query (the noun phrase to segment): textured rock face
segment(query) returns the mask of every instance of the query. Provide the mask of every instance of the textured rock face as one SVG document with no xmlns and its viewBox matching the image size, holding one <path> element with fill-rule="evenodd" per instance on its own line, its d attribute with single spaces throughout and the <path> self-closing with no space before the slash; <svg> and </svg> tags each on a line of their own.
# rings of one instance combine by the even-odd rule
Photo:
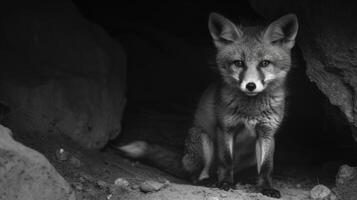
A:
<svg viewBox="0 0 357 200">
<path fill-rule="evenodd" d="M 332 104 L 338 106 L 345 116 L 350 124 L 354 126 L 353 128 L 357 127 L 357 22 L 357 13 L 355 12 L 356 4 L 352 1 L 336 1 L 338 0 L 325 1 L 321 0 L 315 1 L 301 0 L 303 1 L 283 0 L 259 0 L 250 0 L 252 6 L 257 12 L 266 18 L 271 20 L 284 14 L 292 12 L 297 14 L 300 22 L 300 28 L 298 36 L 298 46 L 302 49 L 303 55 L 307 65 L 307 69 L 306 73 L 311 81 L 315 82 L 318 87 L 329 99 Z M 357 135 L 355 133 L 355 140 Z"/>
<path fill-rule="evenodd" d="M 35 1 L 31 3 L 25 2 L 3 5 L 2 9 L 0 27 L 0 62 L 2 73 L 0 84 L 1 102 L 10 107 L 10 113 L 6 116 L 5 123 L 15 131 L 22 132 L 61 133 L 70 137 L 84 146 L 92 148 L 99 148 L 104 146 L 108 140 L 117 136 L 121 130 L 121 118 L 125 103 L 125 55 L 120 45 L 106 34 L 102 28 L 85 20 L 70 1 L 52 1 L 47 3 Z"/>
<path fill-rule="evenodd" d="M 353 167 L 346 165 L 342 165 L 340 168 L 336 177 L 336 191 L 339 199 L 347 200 L 351 200 L 356 199 L 357 193 L 356 186 L 357 188 L 357 178 L 356 174 L 357 170 L 357 167 Z"/>
<path fill-rule="evenodd" d="M 75 196 L 70 186 L 57 172 L 44 156 L 37 152 L 19 143 L 12 139 L 10 130 L 0 124 L 0 199 L 13 200 L 46 200 L 50 199 L 55 200 L 75 200 Z"/>
</svg>

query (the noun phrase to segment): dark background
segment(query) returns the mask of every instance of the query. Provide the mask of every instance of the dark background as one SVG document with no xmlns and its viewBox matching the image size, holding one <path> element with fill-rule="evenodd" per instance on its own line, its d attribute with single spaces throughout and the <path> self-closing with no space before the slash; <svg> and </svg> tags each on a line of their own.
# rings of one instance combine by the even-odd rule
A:
<svg viewBox="0 0 357 200">
<path fill-rule="evenodd" d="M 124 132 L 119 138 L 120 142 L 138 139 L 144 139 L 157 143 L 165 144 L 181 150 L 186 131 L 190 124 L 195 106 L 201 93 L 210 82 L 216 79 L 214 60 L 214 49 L 207 28 L 207 20 L 209 13 L 213 11 L 218 12 L 235 21 L 245 21 L 253 23 L 262 19 L 252 10 L 247 1 L 193 1 L 147 2 L 132 1 L 124 3 L 116 1 L 103 1 L 91 2 L 74 0 L 75 4 L 86 18 L 100 25 L 122 44 L 126 52 L 128 59 L 127 79 L 128 85 L 128 105 L 125 111 L 123 124 Z M 305 67 L 298 46 L 294 50 L 294 68 L 290 75 L 287 117 L 277 137 L 277 154 L 276 159 L 278 163 L 320 163 L 331 162 L 354 163 L 356 148 L 348 126 L 340 112 L 336 107 L 331 105 L 328 100 L 305 75 Z"/>
</svg>

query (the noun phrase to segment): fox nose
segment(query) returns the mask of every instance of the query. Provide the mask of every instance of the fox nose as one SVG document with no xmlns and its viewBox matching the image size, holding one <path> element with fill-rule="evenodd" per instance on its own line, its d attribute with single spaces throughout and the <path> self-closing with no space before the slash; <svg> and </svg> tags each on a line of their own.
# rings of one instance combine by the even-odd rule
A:
<svg viewBox="0 0 357 200">
<path fill-rule="evenodd" d="M 256 84 L 252 82 L 250 82 L 246 85 L 246 89 L 251 92 L 255 90 L 256 88 Z"/>
</svg>

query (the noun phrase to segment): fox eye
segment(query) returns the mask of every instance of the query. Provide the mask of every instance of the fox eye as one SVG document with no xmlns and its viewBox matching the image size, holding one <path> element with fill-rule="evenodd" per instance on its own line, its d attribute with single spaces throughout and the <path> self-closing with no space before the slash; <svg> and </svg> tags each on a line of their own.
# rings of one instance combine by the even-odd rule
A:
<svg viewBox="0 0 357 200">
<path fill-rule="evenodd" d="M 241 60 L 235 60 L 234 62 L 233 60 L 233 65 L 234 65 L 239 68 L 243 68 L 244 66 L 244 62 Z"/>
<path fill-rule="evenodd" d="M 268 60 L 263 60 L 260 64 L 261 68 L 262 66 L 263 68 L 268 66 L 271 62 Z"/>
</svg>

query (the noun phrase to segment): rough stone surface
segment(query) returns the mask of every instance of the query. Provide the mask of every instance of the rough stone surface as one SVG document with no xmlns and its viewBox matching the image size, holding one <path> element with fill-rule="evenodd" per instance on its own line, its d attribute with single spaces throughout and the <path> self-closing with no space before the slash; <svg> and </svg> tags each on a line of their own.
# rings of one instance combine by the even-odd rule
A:
<svg viewBox="0 0 357 200">
<path fill-rule="evenodd" d="M 66 151 L 62 148 L 58 149 L 56 151 L 56 158 L 60 161 L 64 161 L 68 160 L 68 156 L 69 156 L 67 151 Z"/>
<path fill-rule="evenodd" d="M 48 2 L 34 1 L 30 3 L 19 1 L 15 1 L 2 5 L 0 28 L 0 63 L 2 71 L 0 79 L 0 90 L 1 96 L 0 101 L 10 107 L 10 112 L 5 119 L 6 125 L 17 132 L 61 133 L 70 137 L 85 147 L 94 148 L 104 147 L 108 140 L 117 136 L 121 130 L 121 119 L 125 101 L 125 54 L 120 45 L 114 40 L 100 27 L 84 19 L 79 13 L 71 1 L 52 1 Z"/>
<path fill-rule="evenodd" d="M 164 185 L 164 184 L 154 181 L 146 181 L 140 184 L 140 189 L 141 191 L 146 193 L 147 192 L 151 192 L 158 191 L 165 186 Z"/>
<path fill-rule="evenodd" d="M 123 178 L 119 178 L 115 180 L 114 183 L 116 186 L 123 187 L 128 187 L 129 186 L 129 182 L 125 179 Z"/>
<path fill-rule="evenodd" d="M 204 199 L 206 200 L 219 200 L 219 198 L 214 196 L 209 196 Z"/>
<path fill-rule="evenodd" d="M 357 126 L 357 45 L 357 22 L 356 24 L 357 15 L 354 8 L 356 7 L 354 1 L 338 0 L 325 1 L 323 0 L 312 1 L 306 0 L 299 1 L 289 0 L 263 0 L 259 1 L 255 0 L 250 0 L 252 6 L 258 13 L 266 18 L 271 20 L 281 16 L 287 13 L 296 13 L 299 19 L 300 27 L 297 40 L 299 46 L 302 50 L 307 67 L 306 73 L 311 81 L 315 82 L 318 87 L 328 98 L 332 104 L 338 106 L 343 113 L 348 122 L 355 127 Z"/>
<path fill-rule="evenodd" d="M 43 155 L 13 140 L 10 135 L 11 131 L 7 128 L 1 125 L 0 126 L 0 199 L 13 200 L 46 200 L 50 199 L 55 200 L 75 200 L 75 196 L 74 193 L 67 182 L 60 176 L 54 168 Z"/>
<path fill-rule="evenodd" d="M 352 167 L 347 165 L 342 165 L 339 170 L 336 177 L 336 185 L 339 185 L 347 183 L 347 182 L 356 177 L 357 173 L 357 171 L 356 167 Z"/>
<path fill-rule="evenodd" d="M 329 197 L 331 193 L 331 190 L 325 186 L 320 184 L 321 185 L 317 185 L 310 191 L 310 195 L 313 200 L 329 200 Z"/>
<path fill-rule="evenodd" d="M 346 165 L 342 165 L 339 170 L 336 176 L 336 189 L 335 189 L 338 199 L 349 200 L 355 199 L 357 196 L 357 189 L 356 191 L 357 185 L 357 168 Z"/>
</svg>

